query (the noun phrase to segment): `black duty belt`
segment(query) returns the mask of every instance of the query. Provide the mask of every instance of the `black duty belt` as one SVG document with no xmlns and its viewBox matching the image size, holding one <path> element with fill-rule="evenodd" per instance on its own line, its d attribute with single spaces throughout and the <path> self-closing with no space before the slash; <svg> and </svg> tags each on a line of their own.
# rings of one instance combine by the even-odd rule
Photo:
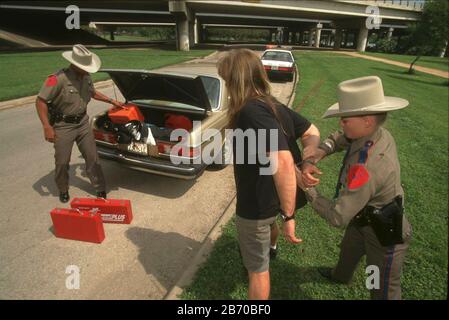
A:
<svg viewBox="0 0 449 320">
<path fill-rule="evenodd" d="M 59 116 L 60 121 L 63 121 L 67 123 L 78 124 L 79 124 L 86 114 L 86 112 L 82 113 L 73 115 L 64 115 L 60 114 L 60 118 Z"/>
<path fill-rule="evenodd" d="M 353 219 L 352 222 L 359 227 L 367 226 L 371 226 L 378 239 L 382 246 L 388 246 L 403 243 L 402 232 L 402 224 L 403 214 L 402 197 L 398 196 L 390 203 L 381 208 L 375 208 L 371 206 L 364 207 Z"/>
</svg>

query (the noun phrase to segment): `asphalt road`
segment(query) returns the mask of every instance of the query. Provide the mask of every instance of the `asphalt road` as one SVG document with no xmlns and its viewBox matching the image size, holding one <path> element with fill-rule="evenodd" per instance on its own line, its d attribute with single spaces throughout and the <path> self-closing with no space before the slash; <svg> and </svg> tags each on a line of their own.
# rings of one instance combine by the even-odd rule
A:
<svg viewBox="0 0 449 320">
<path fill-rule="evenodd" d="M 219 171 L 207 170 L 197 180 L 187 181 L 144 173 L 125 168 L 113 162 L 102 160 L 103 171 L 107 180 L 109 198 L 131 199 L 134 217 L 131 225 L 104 224 L 106 237 L 101 245 L 56 238 L 52 232 L 52 223 L 49 212 L 56 207 L 70 207 L 60 203 L 53 177 L 54 161 L 52 144 L 45 142 L 42 128 L 33 104 L 23 106 L 0 111 L 0 133 L 2 146 L 0 150 L 0 197 L 3 209 L 0 215 L 0 299 L 162 299 L 181 276 L 207 236 L 236 194 L 231 166 Z M 72 153 L 70 176 L 70 197 L 92 196 L 94 192 L 84 172 L 84 161 L 75 146 Z M 73 274 L 66 274 L 67 266 L 76 265 L 80 271 L 80 289 L 67 289 L 66 279 Z M 292 83 L 274 83 L 274 94 L 286 103 L 292 91 Z M 93 101 L 88 106 L 88 112 L 91 116 L 109 107 L 104 103 Z M 113 98 L 114 94 L 112 86 L 99 90 Z"/>
</svg>

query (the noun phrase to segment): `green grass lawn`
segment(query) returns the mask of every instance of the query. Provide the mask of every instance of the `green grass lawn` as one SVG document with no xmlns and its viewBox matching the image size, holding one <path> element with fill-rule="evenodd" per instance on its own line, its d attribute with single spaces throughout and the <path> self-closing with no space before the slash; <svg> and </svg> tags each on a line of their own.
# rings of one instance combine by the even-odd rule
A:
<svg viewBox="0 0 449 320">
<path fill-rule="evenodd" d="M 61 51 L 49 51 L 51 52 L 0 54 L 0 101 L 12 99 L 30 95 L 34 95 L 38 93 L 47 76 L 62 68 L 66 67 L 70 63 L 61 56 Z M 204 56 L 212 52 L 211 50 L 192 50 L 188 52 L 148 49 L 103 49 L 101 50 L 92 50 L 102 59 L 102 68 L 123 68 L 152 69 L 163 66 L 189 60 L 194 58 Z M 93 75 L 93 80 L 96 81 L 108 79 L 106 74 L 98 73 Z"/>
<path fill-rule="evenodd" d="M 449 58 L 443 58 L 431 56 L 422 56 L 418 61 L 416 65 L 424 67 L 436 69 L 444 71 L 449 71 Z M 380 53 L 366 52 L 362 54 L 364 54 L 380 58 L 384 58 L 404 63 L 411 64 L 414 60 L 417 57 L 412 55 L 406 55 L 392 54 Z"/>
<path fill-rule="evenodd" d="M 405 262 L 402 280 L 403 299 L 446 299 L 448 279 L 448 82 L 436 77 L 420 73 L 412 76 L 404 74 L 402 68 L 381 63 L 337 54 L 295 52 L 302 78 L 298 84 L 295 106 L 302 105 L 301 113 L 317 125 L 324 137 L 338 128 L 338 119 L 326 120 L 320 118 L 329 106 L 336 101 L 336 86 L 339 82 L 353 78 L 370 75 L 378 75 L 382 79 L 386 95 L 398 96 L 410 100 L 409 108 L 391 113 L 385 126 L 396 139 L 402 173 L 402 181 L 406 195 L 406 213 L 414 229 L 412 242 Z M 332 284 L 322 279 L 315 269 L 321 266 L 334 266 L 337 261 L 343 231 L 331 227 L 308 207 L 297 212 L 297 232 L 304 240 L 303 244 L 296 246 L 289 244 L 282 238 L 279 243 L 279 255 L 271 264 L 271 299 L 369 299 L 369 293 L 365 286 L 365 260 L 361 263 L 350 286 Z M 234 220 L 227 224 L 207 261 L 197 273 L 193 282 L 182 294 L 183 299 L 246 299 L 247 277 L 239 256 Z M 323 160 L 319 166 L 323 173 L 319 190 L 329 198 L 333 196 L 339 168 L 343 155 L 337 154 Z M 306 101 L 302 101 L 311 91 L 315 92 Z"/>
</svg>

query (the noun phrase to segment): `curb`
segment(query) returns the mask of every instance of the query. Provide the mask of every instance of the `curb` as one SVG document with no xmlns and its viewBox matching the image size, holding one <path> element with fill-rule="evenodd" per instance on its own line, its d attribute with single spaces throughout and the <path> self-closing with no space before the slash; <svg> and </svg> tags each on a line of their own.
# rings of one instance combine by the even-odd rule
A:
<svg viewBox="0 0 449 320">
<path fill-rule="evenodd" d="M 207 259 L 213 248 L 214 243 L 222 235 L 222 227 L 231 219 L 235 212 L 236 194 L 232 199 L 217 222 L 206 237 L 198 251 L 187 268 L 172 288 L 163 299 L 166 300 L 180 300 L 179 296 L 182 294 L 184 288 L 190 284 L 199 268 Z"/>
<path fill-rule="evenodd" d="M 293 105 L 292 105 L 295 99 L 296 93 L 296 89 L 298 82 L 299 84 L 299 79 L 300 79 L 298 66 L 296 64 L 295 68 L 296 70 L 295 75 L 295 79 L 294 81 L 292 93 L 287 104 L 287 107 L 294 110 Z"/>
</svg>

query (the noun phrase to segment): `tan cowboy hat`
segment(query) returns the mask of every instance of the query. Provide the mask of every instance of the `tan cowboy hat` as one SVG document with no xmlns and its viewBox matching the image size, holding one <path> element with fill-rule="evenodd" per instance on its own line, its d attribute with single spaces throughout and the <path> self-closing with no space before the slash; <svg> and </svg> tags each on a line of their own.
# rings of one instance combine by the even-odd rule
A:
<svg viewBox="0 0 449 320">
<path fill-rule="evenodd" d="M 384 96 L 383 86 L 380 78 L 376 76 L 368 76 L 345 81 L 340 83 L 337 88 L 338 102 L 333 105 L 327 110 L 323 116 L 323 118 L 364 115 L 387 112 L 404 108 L 410 103 L 406 100 L 401 98 Z"/>
<path fill-rule="evenodd" d="M 71 63 L 81 69 L 89 73 L 95 73 L 100 69 L 101 65 L 101 61 L 97 55 L 91 52 L 84 46 L 80 44 L 73 45 L 72 51 L 66 51 L 62 53 L 62 56 Z"/>
</svg>

